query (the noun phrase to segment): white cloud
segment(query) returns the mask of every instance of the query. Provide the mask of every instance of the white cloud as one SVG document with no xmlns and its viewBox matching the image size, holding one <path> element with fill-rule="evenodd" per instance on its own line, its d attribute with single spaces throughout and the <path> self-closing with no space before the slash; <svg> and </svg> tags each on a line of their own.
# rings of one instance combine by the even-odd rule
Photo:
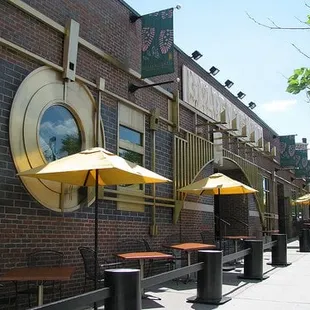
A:
<svg viewBox="0 0 310 310">
<path fill-rule="evenodd" d="M 68 119 L 67 119 L 63 122 L 53 122 L 47 121 L 41 124 L 40 129 L 41 130 L 45 133 L 50 133 L 51 135 L 62 136 L 67 134 L 68 135 L 72 135 L 77 133 L 77 128 L 75 120 L 72 118 Z"/>
<path fill-rule="evenodd" d="M 271 112 L 280 112 L 289 110 L 292 106 L 293 106 L 298 102 L 295 100 L 274 100 L 270 102 L 268 102 L 266 103 L 261 106 L 263 110 Z"/>
</svg>

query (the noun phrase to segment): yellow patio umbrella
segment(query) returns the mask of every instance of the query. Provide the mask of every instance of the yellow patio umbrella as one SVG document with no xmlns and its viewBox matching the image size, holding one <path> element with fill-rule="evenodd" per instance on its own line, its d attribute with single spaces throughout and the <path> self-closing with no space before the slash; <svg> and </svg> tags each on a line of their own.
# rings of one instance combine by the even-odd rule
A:
<svg viewBox="0 0 310 310">
<path fill-rule="evenodd" d="M 218 204 L 220 201 L 220 195 L 245 194 L 253 193 L 257 192 L 257 190 L 246 185 L 225 175 L 221 173 L 215 173 L 206 178 L 203 179 L 190 184 L 182 188 L 178 189 L 178 191 L 188 194 L 201 195 L 215 195 L 218 200 Z M 221 230 L 219 225 L 220 241 L 220 248 L 221 246 Z M 219 213 L 219 219 L 221 219 Z"/>
<path fill-rule="evenodd" d="M 98 234 L 98 186 L 112 185 L 133 184 L 160 183 L 171 181 L 170 180 L 145 168 L 133 163 L 102 148 L 96 147 L 60 159 L 38 167 L 19 173 L 19 177 L 30 177 L 81 186 L 95 186 L 95 267 L 95 290 L 97 287 L 97 280 Z"/>
<path fill-rule="evenodd" d="M 305 204 L 305 205 L 309 204 L 310 200 L 310 193 L 306 194 L 296 199 L 294 202 L 298 204 Z"/>
</svg>

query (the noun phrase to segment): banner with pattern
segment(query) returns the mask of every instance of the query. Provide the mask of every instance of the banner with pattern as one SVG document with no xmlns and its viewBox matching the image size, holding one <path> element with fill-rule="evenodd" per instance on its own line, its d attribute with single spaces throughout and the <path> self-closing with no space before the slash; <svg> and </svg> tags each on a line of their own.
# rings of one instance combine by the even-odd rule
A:
<svg viewBox="0 0 310 310">
<path fill-rule="evenodd" d="M 295 161 L 296 163 L 295 154 L 295 135 L 287 135 L 285 136 L 281 136 L 279 137 L 280 141 L 280 165 L 283 167 L 295 167 Z"/>
<path fill-rule="evenodd" d="M 141 78 L 145 78 L 167 74 L 174 72 L 174 47 L 173 24 L 173 8 L 172 8 L 145 15 L 141 17 L 142 23 L 142 36 L 141 59 Z"/>
<path fill-rule="evenodd" d="M 295 171 L 295 175 L 297 178 L 301 178 L 306 176 L 307 174 L 307 169 L 308 161 L 307 154 L 307 150 L 301 149 L 299 149 L 295 151 L 295 161 L 296 159 L 295 167 L 296 167 Z"/>
</svg>

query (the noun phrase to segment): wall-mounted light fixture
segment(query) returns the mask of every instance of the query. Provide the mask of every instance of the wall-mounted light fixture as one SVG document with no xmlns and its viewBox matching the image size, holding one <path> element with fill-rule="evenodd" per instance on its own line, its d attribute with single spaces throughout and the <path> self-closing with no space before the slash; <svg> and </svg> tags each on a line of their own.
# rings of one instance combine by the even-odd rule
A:
<svg viewBox="0 0 310 310">
<path fill-rule="evenodd" d="M 225 86 L 228 88 L 230 88 L 235 84 L 230 80 L 226 80 L 225 82 Z"/>
<path fill-rule="evenodd" d="M 246 94 L 240 91 L 239 91 L 237 95 L 237 96 L 240 100 L 244 98 L 246 95 Z"/>
<path fill-rule="evenodd" d="M 255 103 L 251 101 L 248 105 L 249 108 L 253 110 L 256 106 L 256 104 Z"/>
<path fill-rule="evenodd" d="M 192 57 L 191 58 L 195 60 L 196 60 L 200 59 L 203 55 L 197 50 L 196 50 L 192 53 Z"/>
<path fill-rule="evenodd" d="M 212 75 L 214 76 L 220 72 L 220 70 L 214 66 L 212 66 L 209 70 Z"/>
</svg>

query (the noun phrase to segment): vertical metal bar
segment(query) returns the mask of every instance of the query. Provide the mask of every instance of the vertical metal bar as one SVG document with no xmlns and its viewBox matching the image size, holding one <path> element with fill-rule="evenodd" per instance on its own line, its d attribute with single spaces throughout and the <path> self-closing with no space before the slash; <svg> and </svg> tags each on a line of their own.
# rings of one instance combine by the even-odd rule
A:
<svg viewBox="0 0 310 310">
<path fill-rule="evenodd" d="M 97 115 L 96 122 L 96 138 L 95 145 L 98 146 L 99 146 L 100 127 L 101 119 L 101 97 L 102 95 L 100 90 L 99 89 L 98 98 L 97 112 L 96 117 Z"/>
<path fill-rule="evenodd" d="M 99 177 L 99 171 L 100 170 L 96 169 L 96 174 L 95 179 L 96 183 L 95 186 L 95 241 L 94 245 L 95 249 L 95 283 L 94 287 L 96 291 L 97 288 L 98 282 L 98 208 L 98 195 L 99 183 L 98 185 Z M 94 303 L 94 310 L 97 310 L 97 305 L 98 304 Z"/>
<path fill-rule="evenodd" d="M 38 306 L 42 306 L 43 304 L 44 289 L 42 281 L 38 286 Z"/>
<path fill-rule="evenodd" d="M 151 219 L 153 227 L 152 226 L 152 231 L 155 235 L 155 231 L 156 227 L 155 228 L 156 222 L 156 209 L 155 205 L 156 197 L 156 184 L 154 183 L 153 182 L 152 187 L 153 202 L 152 209 L 152 215 L 151 213 L 152 219 Z M 152 130 L 152 170 L 155 171 L 156 163 L 156 131 L 154 130 Z"/>
<path fill-rule="evenodd" d="M 194 152 L 193 147 L 193 137 L 190 133 L 189 136 L 189 152 L 190 152 L 189 154 L 191 161 L 190 160 L 191 164 L 190 168 L 191 176 L 190 178 L 192 182 L 193 180 L 195 175 L 194 170 L 194 157 L 193 150 Z"/>
<path fill-rule="evenodd" d="M 183 167 L 182 180 L 182 186 L 184 186 L 188 184 L 187 181 L 188 178 L 187 173 L 187 169 L 186 152 L 187 149 L 186 144 L 187 144 L 186 141 L 182 141 L 182 156 L 181 154 L 182 158 Z"/>
<path fill-rule="evenodd" d="M 173 158 L 173 168 L 174 182 L 175 180 L 173 187 L 174 185 L 174 189 L 173 193 L 174 197 L 173 197 L 176 201 L 177 196 L 177 192 L 176 190 L 178 185 L 177 170 L 177 157 L 176 152 L 178 145 L 178 140 L 177 136 L 174 136 L 174 141 Z"/>
</svg>

